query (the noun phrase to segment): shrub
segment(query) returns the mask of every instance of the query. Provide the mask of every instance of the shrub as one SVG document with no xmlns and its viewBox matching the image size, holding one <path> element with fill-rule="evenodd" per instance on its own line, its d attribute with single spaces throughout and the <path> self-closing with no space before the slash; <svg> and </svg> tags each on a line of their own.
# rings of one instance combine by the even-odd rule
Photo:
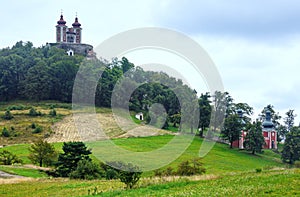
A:
<svg viewBox="0 0 300 197">
<path fill-rule="evenodd" d="M 2 131 L 2 136 L 5 137 L 10 137 L 10 133 L 6 128 L 5 126 Z"/>
<path fill-rule="evenodd" d="M 43 129 L 41 128 L 43 127 L 37 126 L 32 132 L 32 133 L 37 134 L 37 133 L 41 133 Z"/>
<path fill-rule="evenodd" d="M 88 180 L 97 179 L 103 176 L 103 173 L 98 165 L 92 162 L 91 160 L 87 159 L 83 159 L 78 162 L 76 170 L 72 171 L 70 174 L 70 178 L 75 179 L 84 179 Z"/>
<path fill-rule="evenodd" d="M 2 150 L 4 151 L 0 152 L 0 164 L 5 165 L 11 165 L 17 163 L 22 163 L 22 160 L 19 158 L 14 154 L 6 150 Z"/>
<path fill-rule="evenodd" d="M 9 110 L 24 110 L 25 108 L 25 106 L 23 105 L 12 105 L 14 106 L 10 106 L 6 109 Z"/>
<path fill-rule="evenodd" d="M 134 186 L 139 180 L 141 176 L 142 172 L 140 172 L 139 168 L 130 163 L 124 163 L 120 161 L 114 161 L 110 162 L 106 162 L 106 164 L 102 163 L 101 164 L 102 169 L 105 171 L 106 178 L 114 178 L 118 177 L 122 183 L 126 184 L 126 188 L 129 189 L 133 188 Z"/>
<path fill-rule="evenodd" d="M 51 109 L 53 110 L 50 110 L 49 115 L 53 117 L 57 115 L 55 114 L 57 114 L 55 109 Z"/>
<path fill-rule="evenodd" d="M 198 174 L 202 174 L 205 173 L 206 169 L 201 166 L 203 165 L 199 158 L 195 158 L 190 161 L 188 160 L 183 162 L 179 164 L 178 169 L 176 173 L 176 175 L 185 176 L 189 176 Z"/>
<path fill-rule="evenodd" d="M 256 173 L 258 173 L 262 172 L 262 169 L 261 168 L 257 168 L 256 171 Z"/>
<path fill-rule="evenodd" d="M 29 111 L 29 115 L 32 116 L 41 116 L 42 115 L 40 111 L 36 111 L 35 108 L 32 107 Z"/>
<path fill-rule="evenodd" d="M 36 127 L 35 123 L 32 123 L 31 126 L 32 129 L 35 129 Z"/>
<path fill-rule="evenodd" d="M 11 120 L 13 117 L 13 116 L 10 111 L 11 110 L 7 110 L 4 115 L 3 118 L 3 119 L 7 120 Z"/>
<path fill-rule="evenodd" d="M 128 189 L 129 188 L 131 189 L 139 180 L 141 176 L 142 172 L 140 172 L 138 166 L 135 166 L 130 163 L 126 164 L 124 162 L 123 166 L 122 171 L 119 172 L 119 175 L 120 181 L 126 184 L 126 188 Z"/>
</svg>

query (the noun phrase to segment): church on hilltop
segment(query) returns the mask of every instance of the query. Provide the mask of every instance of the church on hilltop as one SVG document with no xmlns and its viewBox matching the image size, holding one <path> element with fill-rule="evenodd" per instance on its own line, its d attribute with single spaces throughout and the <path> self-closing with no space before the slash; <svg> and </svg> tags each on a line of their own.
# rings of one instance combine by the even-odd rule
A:
<svg viewBox="0 0 300 197">
<path fill-rule="evenodd" d="M 57 22 L 56 29 L 56 43 L 51 43 L 48 45 L 53 46 L 54 46 L 58 48 L 64 49 L 69 56 L 73 56 L 74 54 L 78 54 L 83 55 L 87 57 L 93 57 L 96 55 L 93 51 L 93 46 L 88 44 L 83 44 L 82 41 L 82 29 L 77 16 L 76 15 L 75 20 L 71 27 L 69 27 L 65 24 L 68 23 L 64 20 L 62 12 L 60 18 Z"/>
</svg>

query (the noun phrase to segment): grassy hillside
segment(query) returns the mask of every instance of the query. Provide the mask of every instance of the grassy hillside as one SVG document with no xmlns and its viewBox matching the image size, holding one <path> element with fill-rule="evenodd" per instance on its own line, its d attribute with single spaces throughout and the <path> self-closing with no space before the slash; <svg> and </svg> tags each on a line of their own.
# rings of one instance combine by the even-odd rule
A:
<svg viewBox="0 0 300 197">
<path fill-rule="evenodd" d="M 39 137 L 47 137 L 52 136 L 53 132 L 52 128 L 53 124 L 59 121 L 64 117 L 71 114 L 71 104 L 62 103 L 58 103 L 54 101 L 46 101 L 38 103 L 27 102 L 23 101 L 17 101 L 19 102 L 5 103 L 0 103 L 0 134 L 4 127 L 9 131 L 10 135 L 9 137 L 4 137 L 0 135 L 0 145 L 16 144 L 25 143 L 30 143 Z M 10 110 L 14 118 L 10 120 L 6 120 L 2 118 L 6 110 Z M 29 116 L 29 109 L 34 108 L 37 112 L 41 112 L 41 116 Z M 36 126 L 41 128 L 41 131 L 39 133 L 35 133 L 32 124 Z M 56 116 L 50 116 L 49 113 L 52 109 L 55 109 L 57 114 Z"/>
<path fill-rule="evenodd" d="M 31 143 L 36 139 L 40 137 L 44 138 L 50 142 L 77 141 L 81 141 L 82 137 L 88 140 L 91 138 L 93 141 L 95 133 L 99 139 L 105 139 L 107 135 L 112 138 L 140 136 L 149 136 L 169 133 L 168 131 L 144 125 L 140 125 L 141 121 L 135 120 L 136 124 L 131 119 L 127 119 L 120 116 L 114 116 L 109 108 L 96 108 L 97 117 L 97 121 L 91 121 L 94 114 L 84 113 L 80 113 L 80 116 L 72 116 L 72 107 L 70 103 L 61 103 L 53 101 L 45 101 L 37 103 L 36 102 L 17 101 L 13 102 L 5 103 L 0 103 L 0 146 L 6 145 L 27 143 Z M 80 124 L 84 124 L 88 132 L 79 134 L 76 126 L 74 123 L 74 119 Z M 9 109 L 14 118 L 10 120 L 6 120 L 2 118 L 7 110 Z M 29 109 L 34 108 L 37 112 L 41 112 L 41 116 L 29 116 Z M 5 137 L 1 135 L 4 127 L 9 131 L 9 137 Z M 115 119 L 117 118 L 123 125 L 126 125 L 126 131 L 120 128 Z M 98 125 L 99 123 L 106 136 L 99 135 Z M 41 128 L 41 131 L 37 133 L 32 126 L 33 124 L 37 127 Z M 50 111 L 55 109 L 57 114 L 56 116 L 49 115 Z M 128 113 L 121 110 L 124 114 Z"/>
<path fill-rule="evenodd" d="M 202 160 L 204 166 L 207 170 L 207 174 L 217 174 L 239 172 L 247 172 L 254 171 L 259 168 L 264 169 L 270 169 L 276 167 L 286 167 L 281 161 L 279 155 L 270 150 L 265 150 L 263 154 L 253 155 L 244 150 L 234 149 L 230 149 L 228 145 L 224 144 L 216 143 L 212 149 Z M 156 149 L 161 147 L 171 140 L 175 136 L 167 135 L 162 136 L 144 137 L 135 138 L 119 139 L 113 139 L 114 143 L 123 148 L 135 151 L 148 151 Z M 198 157 L 199 148 L 202 142 L 201 138 L 196 137 L 192 143 L 182 155 L 170 164 L 163 168 L 172 167 L 175 169 L 180 162 L 193 158 Z M 29 144 L 22 144 L 18 145 L 14 145 L 5 147 L 3 149 L 13 152 L 19 156 L 23 160 L 25 164 L 29 164 L 30 162 L 27 157 L 29 154 L 28 150 Z M 105 141 L 94 142 L 97 144 L 97 147 L 103 147 L 103 151 L 110 151 L 105 149 Z M 58 151 L 61 151 L 62 143 L 53 143 Z M 143 176 L 149 176 L 153 175 L 153 172 L 146 172 Z M 96 160 L 95 156 L 93 160 Z"/>
<path fill-rule="evenodd" d="M 156 180 L 142 179 L 139 184 L 139 188 L 130 190 L 125 190 L 124 185 L 118 181 L 107 181 L 103 180 L 89 181 L 76 180 L 56 179 L 42 179 L 25 182 L 10 184 L 4 184 L 0 185 L 0 196 L 22 197 L 25 196 L 55 196 L 59 197 L 76 196 L 156 196 L 263 196 L 267 195 L 276 196 L 299 196 L 300 192 L 298 187 L 300 183 L 300 170 L 283 170 L 279 171 L 274 171 L 255 173 L 256 172 L 233 175 L 220 176 L 212 179 L 195 181 L 184 178 L 179 180 L 170 182 L 162 180 L 158 184 Z M 91 195 L 96 192 L 99 195 Z"/>
</svg>

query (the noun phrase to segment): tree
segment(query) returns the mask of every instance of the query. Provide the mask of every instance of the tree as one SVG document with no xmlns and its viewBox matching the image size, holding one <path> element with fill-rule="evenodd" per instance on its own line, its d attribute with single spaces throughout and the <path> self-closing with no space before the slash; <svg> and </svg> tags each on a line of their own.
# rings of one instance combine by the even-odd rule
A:
<svg viewBox="0 0 300 197">
<path fill-rule="evenodd" d="M 250 125 L 248 129 L 247 127 L 247 134 L 245 138 L 244 145 L 245 149 L 249 151 L 252 151 L 252 154 L 255 154 L 255 152 L 261 152 L 263 146 L 265 142 L 264 143 L 264 138 L 262 134 L 262 127 L 261 122 L 257 121 Z"/>
<path fill-rule="evenodd" d="M 285 116 L 284 121 L 287 131 L 290 132 L 291 129 L 294 125 L 294 120 L 296 116 L 296 114 L 294 114 L 294 110 L 288 110 L 290 111 L 286 112 L 286 118 Z"/>
<path fill-rule="evenodd" d="M 121 161 L 109 161 L 111 162 L 102 163 L 100 164 L 102 168 L 105 172 L 106 179 L 111 180 L 109 179 L 114 179 L 119 178 L 121 182 L 125 183 L 127 189 L 132 188 L 138 182 L 140 178 L 142 173 L 139 168 L 138 166 L 134 166 L 133 164 L 129 163 L 125 163 Z"/>
<path fill-rule="evenodd" d="M 251 119 L 250 117 L 253 113 L 253 108 L 246 103 L 233 103 L 231 109 L 232 107 L 232 112 L 235 113 L 239 110 L 242 110 L 242 118 L 245 123 L 246 124 L 251 123 Z"/>
<path fill-rule="evenodd" d="M 229 94 L 230 93 L 226 92 L 215 91 L 215 92 L 213 96 L 212 106 L 213 104 L 212 113 L 212 118 L 211 116 L 212 124 L 212 128 L 213 126 L 212 132 L 208 133 L 209 137 L 212 137 L 213 134 L 220 130 L 221 130 L 224 120 L 226 114 L 230 114 L 231 112 L 231 108 L 233 99 L 232 98 Z"/>
<path fill-rule="evenodd" d="M 204 94 L 201 94 L 199 100 L 198 99 L 199 105 L 200 116 L 199 121 L 199 126 L 200 130 L 199 135 L 201 137 L 203 137 L 203 133 L 206 128 L 209 127 L 210 122 L 211 114 L 212 109 L 210 103 L 212 102 L 209 100 L 210 96 L 208 92 Z"/>
<path fill-rule="evenodd" d="M 87 155 L 91 154 L 91 150 L 89 150 L 83 142 L 64 142 L 62 149 L 63 149 L 63 153 L 60 153 L 58 157 L 58 161 L 55 166 L 56 166 L 56 171 L 58 175 L 64 177 L 68 177 L 72 171 L 76 170 L 78 162 L 84 159 L 89 160 L 90 160 L 89 156 Z"/>
<path fill-rule="evenodd" d="M 3 165 L 11 165 L 17 163 L 22 163 L 22 160 L 19 158 L 14 154 L 6 150 L 4 150 L 0 152 L 0 164 Z"/>
<path fill-rule="evenodd" d="M 76 170 L 72 171 L 70 174 L 70 178 L 77 179 L 84 179 L 88 180 L 97 179 L 104 175 L 103 174 L 102 170 L 101 172 L 100 166 L 92 162 L 91 160 L 87 159 L 82 159 L 84 160 L 80 160 L 78 163 Z"/>
<path fill-rule="evenodd" d="M 119 175 L 120 181 L 126 184 L 126 188 L 128 189 L 128 188 L 132 189 L 134 185 L 138 182 L 141 176 L 142 172 L 140 172 L 138 167 L 133 165 L 130 163 L 126 164 L 124 162 L 122 166 L 121 170 L 122 169 L 119 173 Z"/>
<path fill-rule="evenodd" d="M 298 127 L 293 127 L 290 132 L 286 135 L 286 137 L 283 148 L 282 153 L 282 160 L 287 163 L 293 164 L 295 161 L 300 159 L 300 128 Z"/>
<path fill-rule="evenodd" d="M 30 146 L 29 148 L 30 154 L 28 157 L 34 164 L 38 164 L 40 167 L 44 166 L 48 166 L 52 165 L 57 158 L 57 153 L 55 150 L 54 146 L 46 141 L 40 139 Z"/>
<path fill-rule="evenodd" d="M 281 117 L 278 112 L 277 113 L 274 109 L 274 106 L 269 104 L 270 105 L 267 105 L 262 111 L 260 115 L 259 113 L 259 119 L 261 122 L 265 120 L 266 111 L 270 111 L 271 113 L 271 118 L 275 128 L 276 130 L 280 124 L 279 119 L 280 121 Z"/>
<path fill-rule="evenodd" d="M 241 133 L 241 132 L 243 125 L 241 120 L 237 114 L 229 114 L 225 119 L 224 126 L 221 132 L 222 136 L 222 138 L 229 141 L 230 143 L 230 148 L 232 148 L 233 142 L 240 139 Z"/>
</svg>

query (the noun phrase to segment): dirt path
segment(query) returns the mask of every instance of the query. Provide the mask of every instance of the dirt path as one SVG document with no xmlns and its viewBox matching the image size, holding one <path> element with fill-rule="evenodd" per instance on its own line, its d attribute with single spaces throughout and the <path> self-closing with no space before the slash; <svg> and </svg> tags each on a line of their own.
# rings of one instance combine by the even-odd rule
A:
<svg viewBox="0 0 300 197">
<path fill-rule="evenodd" d="M 2 171 L 0 171 L 0 178 L 27 178 L 22 176 L 10 174 Z"/>
</svg>

